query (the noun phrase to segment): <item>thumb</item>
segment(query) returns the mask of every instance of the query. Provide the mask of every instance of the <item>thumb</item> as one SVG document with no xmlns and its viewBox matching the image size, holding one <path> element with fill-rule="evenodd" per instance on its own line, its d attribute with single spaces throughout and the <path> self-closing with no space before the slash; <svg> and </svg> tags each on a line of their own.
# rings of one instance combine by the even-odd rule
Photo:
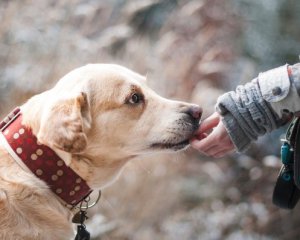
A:
<svg viewBox="0 0 300 240">
<path fill-rule="evenodd" d="M 198 134 L 201 133 L 205 132 L 212 129 L 213 128 L 217 126 L 220 121 L 220 115 L 216 112 L 214 113 L 200 123 L 200 126 L 198 130 L 197 131 Z"/>
</svg>

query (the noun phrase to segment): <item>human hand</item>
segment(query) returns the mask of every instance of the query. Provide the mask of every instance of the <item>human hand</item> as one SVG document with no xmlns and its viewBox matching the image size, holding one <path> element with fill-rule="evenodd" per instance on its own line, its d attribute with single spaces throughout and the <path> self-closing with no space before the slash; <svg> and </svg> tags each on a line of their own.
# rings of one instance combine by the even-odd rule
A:
<svg viewBox="0 0 300 240">
<path fill-rule="evenodd" d="M 201 122 L 199 129 L 196 131 L 196 136 L 192 139 L 190 141 L 191 146 L 195 149 L 204 154 L 212 157 L 219 158 L 224 156 L 235 151 L 235 148 L 221 120 L 221 116 L 216 112 Z"/>
</svg>

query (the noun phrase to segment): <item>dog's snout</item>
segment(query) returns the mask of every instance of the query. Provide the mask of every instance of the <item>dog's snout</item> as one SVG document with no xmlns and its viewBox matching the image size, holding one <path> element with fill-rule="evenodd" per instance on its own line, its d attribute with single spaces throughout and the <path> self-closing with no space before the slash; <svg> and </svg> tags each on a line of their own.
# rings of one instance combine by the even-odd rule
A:
<svg viewBox="0 0 300 240">
<path fill-rule="evenodd" d="M 193 105 L 188 107 L 187 106 L 185 113 L 192 117 L 193 119 L 198 121 L 198 119 L 199 121 L 202 115 L 202 108 L 197 105 Z"/>
</svg>

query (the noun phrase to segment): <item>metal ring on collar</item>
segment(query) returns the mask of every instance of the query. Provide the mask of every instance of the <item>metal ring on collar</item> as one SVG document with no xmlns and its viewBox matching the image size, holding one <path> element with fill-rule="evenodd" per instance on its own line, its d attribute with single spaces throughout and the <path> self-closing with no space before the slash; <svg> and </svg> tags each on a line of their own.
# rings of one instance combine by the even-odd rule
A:
<svg viewBox="0 0 300 240">
<path fill-rule="evenodd" d="M 99 190 L 98 195 L 96 199 L 93 203 L 89 205 L 88 203 L 90 199 L 90 196 L 88 196 L 85 198 L 89 200 L 83 200 L 80 204 L 80 210 L 86 210 L 96 205 L 99 201 L 101 197 L 101 190 Z M 86 206 L 81 205 L 83 204 L 81 203 L 86 202 Z"/>
</svg>

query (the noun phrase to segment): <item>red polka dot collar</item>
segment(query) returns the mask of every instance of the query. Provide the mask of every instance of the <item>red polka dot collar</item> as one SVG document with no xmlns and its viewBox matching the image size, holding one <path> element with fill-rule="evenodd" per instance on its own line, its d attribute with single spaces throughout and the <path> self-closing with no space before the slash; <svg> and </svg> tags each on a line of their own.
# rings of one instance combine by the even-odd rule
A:
<svg viewBox="0 0 300 240">
<path fill-rule="evenodd" d="M 92 191 L 85 181 L 69 167 L 63 161 L 53 150 L 46 146 L 38 143 L 37 138 L 32 134 L 31 130 L 22 125 L 22 116 L 19 108 L 17 108 L 6 117 L 0 124 L 1 134 L 0 132 L 1 141 L 6 149 L 15 160 L 23 167 L 28 169 L 47 184 L 54 193 L 61 198 L 64 202 L 72 207 L 76 206 L 80 202 L 89 195 Z"/>
</svg>

